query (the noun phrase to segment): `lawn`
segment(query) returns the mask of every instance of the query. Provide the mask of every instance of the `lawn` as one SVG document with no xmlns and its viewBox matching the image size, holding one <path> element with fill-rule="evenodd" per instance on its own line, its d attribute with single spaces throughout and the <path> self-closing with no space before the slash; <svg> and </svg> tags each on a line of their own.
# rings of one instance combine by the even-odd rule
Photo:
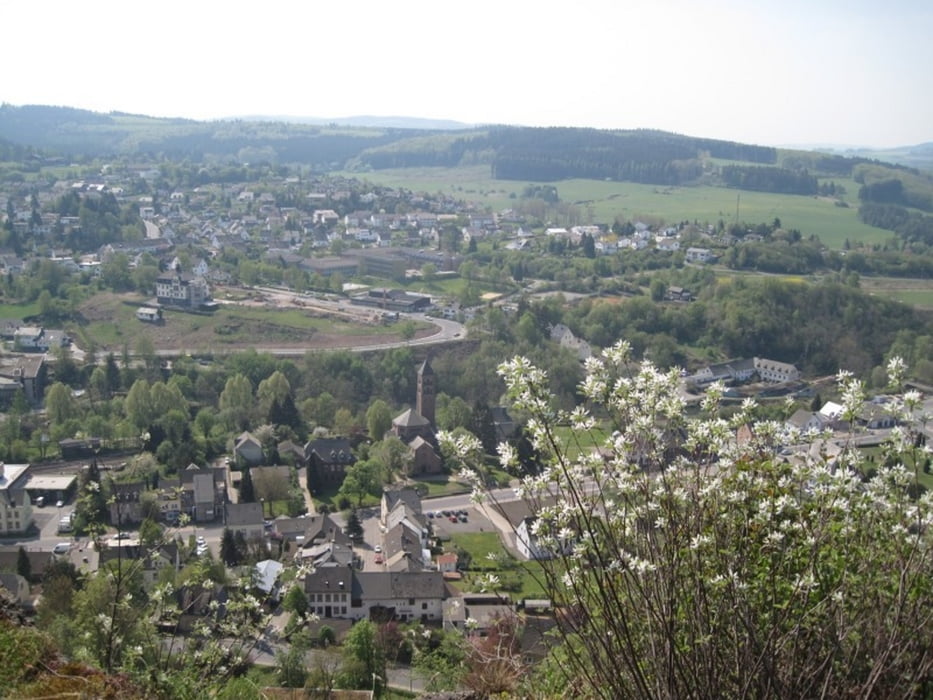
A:
<svg viewBox="0 0 933 700">
<path fill-rule="evenodd" d="M 472 562 L 459 586 L 463 591 L 475 591 L 480 585 L 479 579 L 487 574 L 495 574 L 499 578 L 503 591 L 509 594 L 515 599 L 543 597 L 547 594 L 543 585 L 542 567 L 539 562 L 517 560 L 505 550 L 497 534 L 488 532 L 452 534 L 449 549 L 454 550 L 464 550 L 470 554 Z"/>
<path fill-rule="evenodd" d="M 444 475 L 439 478 L 434 478 L 414 479 L 414 485 L 419 491 L 423 493 L 422 498 L 430 498 L 468 493 L 472 490 L 470 486 L 453 478 L 449 475 Z"/>
<path fill-rule="evenodd" d="M 0 304 L 0 318 L 21 320 L 27 317 L 35 315 L 39 313 L 39 309 L 37 301 L 29 304 Z"/>
<path fill-rule="evenodd" d="M 715 223 L 721 219 L 727 223 L 735 221 L 737 207 L 739 220 L 751 223 L 768 222 L 780 217 L 783 227 L 799 229 L 805 235 L 815 234 L 830 248 L 842 249 L 847 238 L 850 242 L 879 243 L 891 238 L 890 232 L 864 224 L 857 219 L 857 185 L 849 180 L 837 178 L 835 182 L 846 186 L 848 207 L 839 207 L 829 198 L 744 191 L 714 186 L 672 187 L 596 180 L 574 179 L 554 183 L 562 201 L 577 204 L 585 214 L 585 219 L 610 224 L 618 217 L 630 220 L 645 219 L 657 222 L 672 223 L 686 220 Z M 474 201 L 498 210 L 514 206 L 527 181 L 493 180 L 488 165 L 466 168 L 419 168 L 382 170 L 364 174 L 344 173 L 380 184 L 433 193 L 437 192 Z"/>
</svg>

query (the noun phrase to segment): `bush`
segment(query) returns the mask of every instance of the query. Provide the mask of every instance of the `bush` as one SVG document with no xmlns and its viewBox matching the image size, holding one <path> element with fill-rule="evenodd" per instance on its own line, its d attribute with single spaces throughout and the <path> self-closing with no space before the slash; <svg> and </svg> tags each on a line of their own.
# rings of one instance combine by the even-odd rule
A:
<svg viewBox="0 0 933 700">
<path fill-rule="evenodd" d="M 903 464 L 920 464 L 920 449 L 911 443 L 910 416 L 919 415 L 920 395 L 907 391 L 890 407 L 907 429 L 895 434 L 877 476 L 863 483 L 861 454 L 853 444 L 831 459 L 814 449 L 814 458 L 790 464 L 773 459 L 779 446 L 802 440 L 778 422 L 758 421 L 746 440 L 737 439 L 738 428 L 750 425 L 756 407 L 749 401 L 727 421 L 718 414 L 721 386 L 710 388 L 700 418 L 688 418 L 678 392 L 678 372 L 661 373 L 648 362 L 633 367 L 624 343 L 589 362 L 581 389 L 587 408 L 556 411 L 546 375 L 521 357 L 500 367 L 515 407 L 531 417 L 532 442 L 542 458 L 543 474 L 525 479 L 519 489 L 535 515 L 532 531 L 539 546 L 554 556 L 540 562 L 548 598 L 567 612 L 557 629 L 562 640 L 545 669 L 559 679 L 564 694 L 605 697 L 705 697 L 924 696 L 933 682 L 933 576 L 933 501 Z M 860 383 L 842 374 L 843 420 L 853 420 L 866 396 Z M 598 451 L 577 449 L 591 439 L 595 413 L 613 423 Z M 473 445 L 440 435 L 448 450 L 458 451 L 466 469 Z M 888 366 L 888 377 L 903 377 L 903 366 L 895 360 Z M 504 445 L 501 456 L 504 467 L 513 464 L 516 456 Z M 556 426 L 570 424 L 571 437 L 558 440 Z"/>
</svg>

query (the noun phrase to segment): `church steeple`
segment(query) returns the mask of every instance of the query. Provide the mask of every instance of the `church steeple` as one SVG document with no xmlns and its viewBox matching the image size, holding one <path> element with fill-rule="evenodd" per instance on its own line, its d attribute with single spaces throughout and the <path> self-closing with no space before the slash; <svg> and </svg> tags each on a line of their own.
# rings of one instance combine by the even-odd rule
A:
<svg viewBox="0 0 933 700">
<path fill-rule="evenodd" d="M 434 372 L 427 357 L 418 369 L 417 376 L 416 411 L 431 423 L 432 429 L 435 425 L 436 389 Z"/>
</svg>

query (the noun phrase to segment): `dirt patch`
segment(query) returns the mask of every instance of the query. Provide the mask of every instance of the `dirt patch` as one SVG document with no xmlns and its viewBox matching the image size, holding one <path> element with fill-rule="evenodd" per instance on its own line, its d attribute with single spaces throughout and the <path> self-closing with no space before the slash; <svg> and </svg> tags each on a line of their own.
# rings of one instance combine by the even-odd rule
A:
<svg viewBox="0 0 933 700">
<path fill-rule="evenodd" d="M 156 351 L 169 351 L 197 353 L 228 352 L 244 349 L 271 351 L 304 351 L 377 346 L 404 341 L 401 323 L 398 328 L 371 334 L 366 332 L 366 325 L 348 325 L 344 319 L 335 319 L 334 328 L 299 328 L 267 319 L 240 316 L 203 314 L 167 309 L 162 322 L 157 324 L 145 323 L 135 318 L 135 310 L 147 302 L 135 295 L 104 294 L 96 295 L 82 304 L 78 310 L 81 316 L 84 340 L 95 342 L 99 353 L 121 353 L 125 345 L 135 351 L 140 337 L 148 337 Z M 418 329 L 413 337 L 422 338 L 437 334 L 437 327 Z M 347 331 L 335 330 L 342 325 Z M 105 338 L 105 330 L 111 334 Z"/>
</svg>

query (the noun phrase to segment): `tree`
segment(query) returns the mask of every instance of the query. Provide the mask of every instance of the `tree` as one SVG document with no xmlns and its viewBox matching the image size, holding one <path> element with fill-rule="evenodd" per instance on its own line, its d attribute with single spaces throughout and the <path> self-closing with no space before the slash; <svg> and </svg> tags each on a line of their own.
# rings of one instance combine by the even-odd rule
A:
<svg viewBox="0 0 933 700">
<path fill-rule="evenodd" d="M 222 413 L 231 427 L 236 430 L 244 430 L 248 428 L 253 411 L 253 390 L 249 379 L 241 374 L 236 374 L 228 379 L 219 400 L 219 406 Z"/>
<path fill-rule="evenodd" d="M 23 546 L 20 546 L 18 550 L 17 556 L 16 573 L 28 581 L 31 581 L 32 573 L 30 560 Z"/>
<path fill-rule="evenodd" d="M 293 643 L 286 648 L 278 651 L 275 657 L 276 677 L 280 686 L 288 688 L 303 688 L 306 682 L 307 674 L 305 659 L 307 649 Z"/>
<path fill-rule="evenodd" d="M 237 566 L 242 561 L 242 554 L 236 544 L 233 532 L 228 528 L 224 527 L 222 535 L 220 550 L 220 557 L 221 561 L 228 566 Z"/>
<path fill-rule="evenodd" d="M 515 358 L 499 367 L 513 405 L 530 418 L 531 440 L 541 459 L 541 475 L 525 478 L 520 487 L 536 517 L 536 544 L 553 557 L 539 560 L 546 596 L 567 613 L 556 627 L 560 640 L 537 678 L 555 680 L 565 694 L 600 697 L 810 697 L 830 692 L 835 696 L 913 696 L 933 674 L 933 627 L 927 602 L 933 594 L 933 530 L 920 524 L 933 517 L 933 500 L 913 494 L 920 477 L 901 465 L 918 464 L 921 450 L 912 440 L 911 417 L 920 405 L 920 393 L 902 390 L 903 368 L 892 360 L 887 371 L 901 397 L 891 407 L 906 429 L 885 446 L 891 460 L 873 477 L 863 477 L 862 456 L 850 443 L 832 464 L 814 449 L 815 458 L 789 463 L 773 458 L 783 438 L 780 424 L 758 421 L 752 440 L 736 441 L 735 430 L 751 422 L 755 405 L 748 401 L 726 421 L 719 415 L 720 384 L 708 391 L 699 417 L 688 416 L 678 396 L 678 371 L 662 373 L 649 363 L 633 365 L 629 346 L 621 342 L 590 363 L 580 390 L 585 404 L 567 412 L 556 408 L 547 375 L 524 358 Z M 840 391 L 844 420 L 855 420 L 866 397 L 861 383 L 843 373 Z M 440 438 L 468 469 L 477 440 Z M 596 460 L 591 449 L 596 416 L 605 421 Z M 514 451 L 504 446 L 500 455 L 504 467 L 514 464 Z M 478 497 L 493 497 L 477 473 Z"/>
<path fill-rule="evenodd" d="M 341 669 L 342 683 L 343 687 L 360 689 L 373 687 L 376 678 L 382 681 L 385 677 L 385 656 L 383 651 L 377 643 L 377 632 L 375 624 L 369 620 L 360 620 L 354 624 L 343 643 L 343 663 Z"/>
<path fill-rule="evenodd" d="M 276 370 L 268 377 L 259 382 L 256 394 L 259 405 L 260 414 L 264 416 L 268 416 L 274 403 L 281 405 L 285 400 L 291 396 L 291 387 L 289 382 L 285 375 L 280 371 Z"/>
<path fill-rule="evenodd" d="M 288 611 L 303 618 L 308 613 L 309 604 L 307 596 L 300 585 L 295 584 L 290 587 L 283 600 L 283 608 Z"/>
<path fill-rule="evenodd" d="M 366 413 L 366 419 L 368 432 L 371 440 L 376 441 L 381 440 L 392 426 L 392 416 L 388 404 L 380 398 L 371 403 Z"/>
<path fill-rule="evenodd" d="M 278 469 L 268 468 L 256 469 L 251 475 L 255 498 L 270 503 L 288 499 L 290 486 L 289 478 L 281 473 Z"/>
<path fill-rule="evenodd" d="M 149 382 L 145 379 L 139 379 L 134 382 L 129 391 L 124 402 L 124 410 L 131 423 L 140 431 L 147 429 L 152 423 L 156 415 L 152 409 Z"/>
<path fill-rule="evenodd" d="M 48 388 L 45 399 L 47 415 L 53 425 L 60 425 L 76 417 L 78 409 L 70 388 L 60 382 L 57 382 Z"/>
<path fill-rule="evenodd" d="M 160 543 L 163 538 L 163 528 L 157 522 L 149 518 L 145 518 L 141 524 L 139 529 L 140 541 L 142 544 L 151 546 Z"/>
<path fill-rule="evenodd" d="M 240 502 L 248 503 L 257 501 L 251 475 L 251 471 L 249 467 L 243 467 L 239 491 L 239 498 Z"/>
<path fill-rule="evenodd" d="M 364 530 L 357 509 L 352 507 L 347 518 L 346 533 L 351 539 L 353 542 L 358 543 L 362 542 L 364 535 Z"/>
<path fill-rule="evenodd" d="M 374 495 L 380 483 L 378 479 L 379 469 L 378 465 L 370 460 L 359 460 L 347 468 L 345 477 L 338 493 L 350 499 L 355 499 L 358 507 L 362 505 L 364 498 L 368 495 Z"/>
</svg>

